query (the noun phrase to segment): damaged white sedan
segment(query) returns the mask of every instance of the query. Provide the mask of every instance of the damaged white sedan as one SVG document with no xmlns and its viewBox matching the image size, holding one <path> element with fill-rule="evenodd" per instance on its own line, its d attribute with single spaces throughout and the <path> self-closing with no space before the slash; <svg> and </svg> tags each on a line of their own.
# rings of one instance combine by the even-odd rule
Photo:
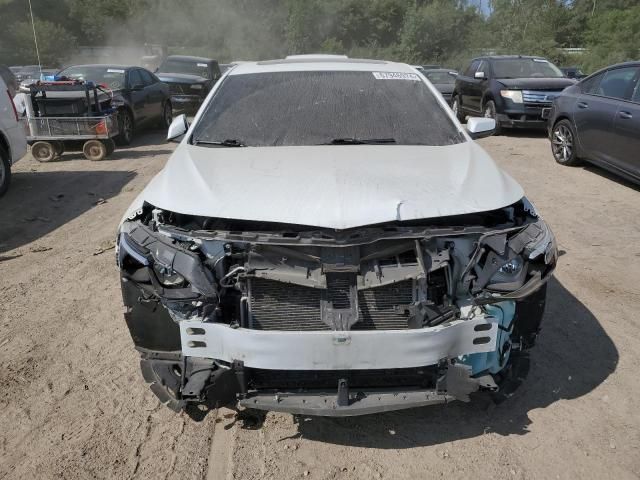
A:
<svg viewBox="0 0 640 480">
<path fill-rule="evenodd" d="M 556 266 L 557 252 L 554 236 L 515 181 L 502 171 L 473 139 L 491 134 L 492 119 L 471 119 L 464 130 L 433 86 L 414 69 L 403 64 L 332 56 L 296 56 L 281 60 L 241 64 L 227 73 L 210 94 L 190 127 L 182 116 L 175 120 L 168 135 L 183 138 L 169 161 L 131 206 L 119 228 L 117 255 L 128 327 L 141 358 L 142 375 L 162 402 L 177 411 L 190 404 L 227 405 L 312 415 L 349 416 L 469 399 L 476 390 L 497 392 L 508 378 L 512 363 L 534 344 L 545 307 L 546 283 Z"/>
</svg>

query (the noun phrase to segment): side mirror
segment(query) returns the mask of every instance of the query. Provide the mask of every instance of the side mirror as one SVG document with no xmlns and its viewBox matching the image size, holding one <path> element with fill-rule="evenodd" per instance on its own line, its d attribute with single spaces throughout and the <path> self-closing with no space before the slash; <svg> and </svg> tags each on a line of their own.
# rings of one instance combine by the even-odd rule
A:
<svg viewBox="0 0 640 480">
<path fill-rule="evenodd" d="M 140 91 L 144 89 L 144 85 L 140 84 L 136 84 L 132 86 L 131 90 L 136 91 Z"/>
<path fill-rule="evenodd" d="M 482 80 L 486 79 L 485 73 L 483 72 L 476 72 L 474 75 L 475 78 L 478 79 Z"/>
<path fill-rule="evenodd" d="M 188 132 L 189 126 L 186 115 L 182 114 L 174 119 L 168 129 L 167 138 L 168 141 L 177 142 L 181 141 L 182 137 Z"/>
<path fill-rule="evenodd" d="M 496 126 L 496 122 L 494 118 L 478 117 L 470 117 L 467 122 L 467 131 L 470 136 L 474 140 L 491 136 L 495 133 Z"/>
</svg>

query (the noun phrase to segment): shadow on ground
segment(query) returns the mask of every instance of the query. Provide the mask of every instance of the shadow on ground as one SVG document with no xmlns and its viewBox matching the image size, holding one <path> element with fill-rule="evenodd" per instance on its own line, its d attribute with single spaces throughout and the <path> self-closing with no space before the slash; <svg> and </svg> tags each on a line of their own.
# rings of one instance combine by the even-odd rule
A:
<svg viewBox="0 0 640 480">
<path fill-rule="evenodd" d="M 96 204 L 115 196 L 136 176 L 136 172 L 122 171 L 55 171 L 53 172 L 15 172 L 12 177 L 12 184 L 8 192 L 0 201 L 0 253 L 14 249 L 37 240 L 96 206 Z"/>
<path fill-rule="evenodd" d="M 632 181 L 626 178 L 604 169 L 596 165 L 590 164 L 585 164 L 584 169 L 590 172 L 598 175 L 605 178 L 610 181 L 620 184 L 620 185 L 631 189 L 640 192 L 640 184 Z"/>
<path fill-rule="evenodd" d="M 370 416 L 349 418 L 297 417 L 298 433 L 295 437 L 336 444 L 369 448 L 399 449 L 440 444 L 493 432 L 503 435 L 525 435 L 531 422 L 529 411 L 546 407 L 561 399 L 574 399 L 587 394 L 600 385 L 616 368 L 618 361 L 617 349 L 592 313 L 556 280 L 552 279 L 549 284 L 547 309 L 542 332 L 537 344 L 531 352 L 531 368 L 527 379 L 511 398 L 498 405 L 477 399 L 468 404 L 457 402 L 448 405 L 434 406 Z"/>
</svg>

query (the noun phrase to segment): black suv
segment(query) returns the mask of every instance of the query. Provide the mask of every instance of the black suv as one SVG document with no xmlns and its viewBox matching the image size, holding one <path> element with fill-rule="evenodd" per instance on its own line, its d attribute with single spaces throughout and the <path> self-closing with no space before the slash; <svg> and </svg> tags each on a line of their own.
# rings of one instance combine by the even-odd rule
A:
<svg viewBox="0 0 640 480">
<path fill-rule="evenodd" d="M 474 59 L 466 69 L 457 76 L 452 99 L 452 107 L 459 120 L 463 121 L 467 115 L 474 116 L 481 115 L 496 119 L 496 131 L 503 127 L 545 128 L 552 103 L 564 88 L 576 82 L 565 77 L 561 70 L 544 58 L 527 56 L 487 56 Z"/>
<path fill-rule="evenodd" d="M 174 55 L 167 57 L 156 72 L 161 81 L 169 85 L 173 105 L 176 110 L 191 113 L 196 112 L 212 88 L 221 76 L 221 72 L 218 62 L 212 59 L 198 57 Z"/>
</svg>

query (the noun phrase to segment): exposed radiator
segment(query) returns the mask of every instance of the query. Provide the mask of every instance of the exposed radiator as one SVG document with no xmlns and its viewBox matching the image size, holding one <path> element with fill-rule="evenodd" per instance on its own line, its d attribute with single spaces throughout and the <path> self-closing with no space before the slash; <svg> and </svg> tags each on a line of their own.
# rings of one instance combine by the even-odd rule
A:
<svg viewBox="0 0 640 480">
<path fill-rule="evenodd" d="M 343 298 L 343 289 L 335 293 L 319 289 L 258 278 L 251 278 L 249 284 L 250 328 L 261 330 L 319 331 L 332 329 L 322 320 L 321 303 L 327 297 L 334 302 L 334 306 L 347 307 L 348 299 Z M 395 305 L 409 305 L 415 300 L 413 280 L 405 280 L 397 283 L 358 291 L 358 321 L 352 326 L 351 330 L 375 330 L 408 329 L 408 316 L 395 314 Z"/>
</svg>

